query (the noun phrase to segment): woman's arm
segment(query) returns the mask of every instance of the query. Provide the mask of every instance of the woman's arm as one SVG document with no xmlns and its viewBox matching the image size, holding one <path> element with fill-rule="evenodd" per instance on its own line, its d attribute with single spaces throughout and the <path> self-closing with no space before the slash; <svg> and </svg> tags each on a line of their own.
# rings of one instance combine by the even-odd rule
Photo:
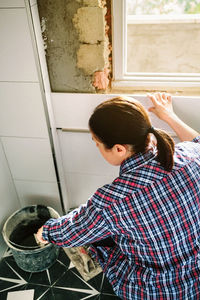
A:
<svg viewBox="0 0 200 300">
<path fill-rule="evenodd" d="M 49 242 L 61 247 L 76 247 L 85 245 L 90 244 L 105 238 L 111 235 L 111 234 L 107 227 L 105 220 L 101 216 L 98 210 L 92 205 L 90 205 L 90 199 L 88 205 L 82 205 L 68 214 L 57 219 L 51 219 L 46 222 L 37 232 L 36 237 L 38 241 L 44 244 Z"/>
<path fill-rule="evenodd" d="M 178 137 L 181 141 L 190 141 L 192 140 L 200 134 L 186 124 L 174 113 L 172 103 L 172 99 L 171 95 L 164 93 L 157 93 L 153 94 L 148 94 L 149 99 L 152 101 L 153 107 L 149 107 L 149 111 L 154 113 L 157 117 L 164 121 L 174 130 Z"/>
</svg>

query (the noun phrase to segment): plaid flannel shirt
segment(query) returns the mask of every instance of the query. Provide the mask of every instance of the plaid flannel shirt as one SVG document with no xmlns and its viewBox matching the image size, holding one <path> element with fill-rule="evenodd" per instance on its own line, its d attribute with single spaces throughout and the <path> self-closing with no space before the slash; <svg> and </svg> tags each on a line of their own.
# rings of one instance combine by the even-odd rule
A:
<svg viewBox="0 0 200 300">
<path fill-rule="evenodd" d="M 43 238 L 62 247 L 74 247 L 92 243 L 111 236 L 117 245 L 113 247 L 91 246 L 91 253 L 100 263 L 116 294 L 123 299 L 148 299 L 152 300 L 165 299 L 175 300 L 188 299 L 200 299 L 200 170 L 200 137 L 196 137 L 192 142 L 185 142 L 176 144 L 174 158 L 175 162 L 172 172 L 165 171 L 156 160 L 156 149 L 152 149 L 145 153 L 139 153 L 129 158 L 121 164 L 119 176 L 112 183 L 99 188 L 93 196 L 83 205 L 57 220 L 51 219 L 44 224 Z"/>
</svg>

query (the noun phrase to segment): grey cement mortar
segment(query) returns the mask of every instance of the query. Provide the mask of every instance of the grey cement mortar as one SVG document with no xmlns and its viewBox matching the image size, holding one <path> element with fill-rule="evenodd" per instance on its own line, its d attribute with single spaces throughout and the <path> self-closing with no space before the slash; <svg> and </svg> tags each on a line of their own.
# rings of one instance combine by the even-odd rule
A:
<svg viewBox="0 0 200 300">
<path fill-rule="evenodd" d="M 72 20 L 79 7 L 82 7 L 82 1 L 68 0 L 38 0 L 38 5 L 40 20 L 45 20 L 45 25 L 46 29 L 43 33 L 46 38 L 46 57 L 50 80 L 51 88 L 53 92 L 95 92 L 95 89 L 92 85 L 92 76 L 85 75 L 83 71 L 77 68 L 77 52 L 80 46 L 79 37 L 77 32 L 73 24 Z"/>
</svg>

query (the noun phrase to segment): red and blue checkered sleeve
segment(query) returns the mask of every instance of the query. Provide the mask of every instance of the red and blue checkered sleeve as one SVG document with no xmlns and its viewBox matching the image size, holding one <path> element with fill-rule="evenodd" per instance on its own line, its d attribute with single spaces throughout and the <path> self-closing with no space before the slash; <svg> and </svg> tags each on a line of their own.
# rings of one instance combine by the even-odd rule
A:
<svg viewBox="0 0 200 300">
<path fill-rule="evenodd" d="M 105 221 L 101 215 L 100 210 L 96 209 L 93 205 L 89 205 L 90 201 L 86 205 L 82 205 L 68 214 L 57 219 L 50 219 L 45 223 L 43 227 L 43 231 L 42 235 L 44 240 L 48 241 L 61 247 L 74 247 L 81 246 L 95 242 L 105 238 L 109 236 L 110 234 Z"/>
<path fill-rule="evenodd" d="M 192 140 L 192 142 L 199 143 L 200 143 L 200 135 L 196 137 Z"/>
</svg>

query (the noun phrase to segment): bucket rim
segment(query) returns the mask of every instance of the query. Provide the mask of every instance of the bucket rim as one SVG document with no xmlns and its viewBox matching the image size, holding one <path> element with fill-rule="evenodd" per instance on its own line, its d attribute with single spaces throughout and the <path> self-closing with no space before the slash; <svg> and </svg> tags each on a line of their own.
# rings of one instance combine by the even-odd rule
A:
<svg viewBox="0 0 200 300">
<path fill-rule="evenodd" d="M 49 247 L 53 245 L 53 243 L 44 244 L 44 246 L 42 247 L 26 249 L 20 249 L 11 244 L 11 242 L 8 238 L 6 234 L 6 228 L 7 224 L 11 218 L 21 211 L 27 208 L 33 207 L 37 207 L 39 205 L 30 205 L 19 209 L 11 214 L 7 219 L 4 224 L 2 231 L 2 235 L 6 243 L 10 248 L 15 250 L 18 251 L 25 253 L 25 252 L 29 253 L 31 251 L 38 252 L 36 251 L 41 251 L 43 249 L 47 249 L 45 248 Z M 60 217 L 59 213 L 53 208 L 49 206 L 44 206 L 47 208 L 54 211 L 58 216 L 58 218 Z"/>
</svg>

